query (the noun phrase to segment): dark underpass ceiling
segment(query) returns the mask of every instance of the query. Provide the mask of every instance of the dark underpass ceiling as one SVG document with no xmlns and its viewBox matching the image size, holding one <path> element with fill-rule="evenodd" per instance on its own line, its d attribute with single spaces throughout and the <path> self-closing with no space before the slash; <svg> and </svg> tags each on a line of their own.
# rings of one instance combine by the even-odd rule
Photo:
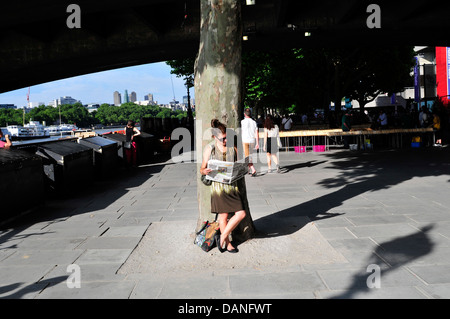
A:
<svg viewBox="0 0 450 319">
<path fill-rule="evenodd" d="M 19 0 L 1 3 L 0 36 L 0 93 L 36 84 L 73 76 L 129 66 L 194 56 L 198 50 L 200 26 L 200 0 L 80 0 L 76 1 L 46 0 Z M 244 34 L 249 36 L 248 41 L 243 41 L 243 50 L 275 50 L 296 47 L 318 47 L 341 46 L 351 48 L 356 46 L 369 45 L 378 46 L 413 45 L 450 46 L 450 2 L 434 1 L 376 1 L 378 11 L 368 6 L 375 1 L 354 0 L 342 1 L 321 0 L 313 1 L 291 0 L 255 0 L 255 5 L 246 5 L 242 0 L 242 17 Z M 80 7 L 80 28 L 69 28 L 66 22 L 73 12 L 67 8 L 72 2 Z M 305 36 L 305 32 L 309 32 L 311 36 Z"/>
</svg>

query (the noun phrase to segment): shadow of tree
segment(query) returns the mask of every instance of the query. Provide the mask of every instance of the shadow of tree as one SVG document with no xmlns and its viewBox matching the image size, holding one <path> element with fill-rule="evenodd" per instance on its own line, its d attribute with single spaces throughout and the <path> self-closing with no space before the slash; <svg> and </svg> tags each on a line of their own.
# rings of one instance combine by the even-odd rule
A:
<svg viewBox="0 0 450 319">
<path fill-rule="evenodd" d="M 332 209 L 342 206 L 345 201 L 353 199 L 361 194 L 389 189 L 404 182 L 420 177 L 450 175 L 449 150 L 433 149 L 386 151 L 365 153 L 346 151 L 324 154 L 329 160 L 329 165 L 324 165 L 324 169 L 332 169 L 338 171 L 333 177 L 320 180 L 315 184 L 326 189 L 338 189 L 322 196 L 258 219 L 254 221 L 259 237 L 269 237 L 289 235 L 299 230 L 311 221 L 335 217 L 344 213 Z M 381 286 L 385 278 L 403 266 L 429 254 L 435 245 L 430 239 L 427 233 L 434 228 L 434 224 L 429 224 L 414 234 L 397 238 L 383 243 L 370 255 L 365 266 L 376 265 L 382 260 L 384 267 L 381 271 Z M 350 286 L 341 294 L 331 297 L 334 298 L 352 298 L 358 293 L 369 293 L 368 280 L 369 274 L 364 268 L 363 273 L 357 273 L 353 275 Z M 306 165 L 298 167 L 308 169 Z"/>
<path fill-rule="evenodd" d="M 66 281 L 69 275 L 67 276 L 60 276 L 53 278 L 51 278 L 34 283 L 22 286 L 22 283 L 16 283 L 3 286 L 0 287 L 0 299 L 19 299 L 23 297 L 27 294 L 33 293 L 40 292 L 45 289 L 49 285 L 54 284 Z M 11 291 L 13 293 L 6 294 Z M 13 291 L 19 288 L 20 287 L 17 291 Z"/>
<path fill-rule="evenodd" d="M 417 152 L 416 150 L 410 151 L 406 150 L 398 151 L 385 151 L 365 153 L 356 153 L 348 151 L 336 152 L 322 155 L 330 159 L 328 167 L 322 168 L 337 170 L 337 174 L 333 177 L 320 180 L 316 184 L 326 189 L 340 188 L 335 191 L 253 221 L 259 237 L 269 237 L 289 235 L 298 230 L 311 221 L 335 217 L 343 214 L 331 211 L 342 205 L 345 201 L 350 200 L 364 193 L 387 189 L 416 177 L 450 175 L 450 165 L 448 165 L 449 151 L 423 149 Z M 306 168 L 311 165 L 293 164 L 299 168 Z M 286 224 L 288 220 L 290 225 Z"/>
<path fill-rule="evenodd" d="M 310 161 L 302 163 L 298 163 L 289 165 L 286 165 L 282 166 L 282 173 L 286 173 L 294 170 L 309 167 L 313 167 L 317 165 L 319 165 L 326 162 L 327 161 L 317 161 L 313 160 L 315 161 Z"/>
<path fill-rule="evenodd" d="M 313 166 L 319 165 L 326 162 L 327 161 L 308 161 L 308 162 L 292 164 L 290 165 L 284 165 L 280 167 L 280 174 L 285 174 L 291 171 L 298 169 L 310 167 L 315 167 Z M 266 172 L 262 172 L 258 173 L 257 177 L 263 176 L 268 174 L 267 170 Z"/>
<path fill-rule="evenodd" d="M 391 273 L 405 265 L 414 261 L 428 254 L 432 251 L 435 244 L 431 241 L 427 234 L 434 227 L 433 223 L 424 227 L 420 231 L 413 234 L 397 238 L 380 244 L 367 260 L 366 264 L 368 268 L 363 270 L 363 273 L 355 273 L 351 280 L 351 285 L 342 293 L 331 297 L 331 299 L 349 299 L 354 297 L 358 294 L 368 294 L 365 296 L 370 297 L 372 292 L 376 293 L 378 289 L 390 289 L 385 287 L 386 278 Z M 378 264 L 381 258 L 388 266 L 384 267 Z M 368 267 L 375 265 L 377 270 Z"/>
</svg>

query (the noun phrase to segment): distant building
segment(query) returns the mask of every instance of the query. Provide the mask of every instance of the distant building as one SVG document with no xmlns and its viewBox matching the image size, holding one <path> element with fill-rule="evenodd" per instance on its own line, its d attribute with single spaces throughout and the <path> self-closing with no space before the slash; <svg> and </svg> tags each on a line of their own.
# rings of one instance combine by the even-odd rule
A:
<svg viewBox="0 0 450 319">
<path fill-rule="evenodd" d="M 129 98 L 129 102 L 135 102 L 137 101 L 137 97 L 136 92 L 134 92 L 134 91 L 130 93 Z"/>
<path fill-rule="evenodd" d="M 146 95 L 145 94 L 144 99 L 145 101 L 149 101 L 151 105 L 152 104 L 154 103 L 153 97 L 153 94 L 150 93 Z"/>
<path fill-rule="evenodd" d="M 87 109 L 89 113 L 91 113 L 95 111 L 97 111 L 100 106 L 101 105 L 93 103 L 91 104 L 85 105 L 85 106 Z"/>
<path fill-rule="evenodd" d="M 444 67 L 440 69 L 440 61 L 446 61 L 447 56 L 445 53 L 447 48 L 428 46 L 415 46 L 414 49 L 416 53 L 417 68 L 416 69 L 417 73 L 413 72 L 413 76 L 417 75 L 417 83 L 415 86 L 413 81 L 410 87 L 406 87 L 400 94 L 405 100 L 413 102 L 416 110 L 420 109 L 420 106 L 425 105 L 432 106 L 436 97 L 439 96 L 444 99 L 444 103 L 448 103 L 449 101 L 446 90 L 447 84 L 447 62 L 444 63 Z M 440 53 L 443 48 L 444 56 L 441 57 Z M 441 91 L 442 86 L 445 86 L 445 90 Z"/>
<path fill-rule="evenodd" d="M 63 105 L 65 104 L 69 104 L 71 105 L 77 103 L 81 103 L 81 101 L 75 99 L 69 96 L 63 96 L 65 97 L 60 97 L 59 102 L 59 104 Z"/>
<path fill-rule="evenodd" d="M 76 103 L 81 103 L 81 101 L 79 100 L 73 99 L 72 97 L 68 96 L 64 96 L 57 99 L 56 99 L 50 102 L 49 105 L 56 107 L 57 107 L 60 105 L 68 104 L 72 105 Z"/>
<path fill-rule="evenodd" d="M 138 105 L 144 105 L 146 106 L 154 104 L 147 100 L 144 101 L 135 101 L 134 103 Z"/>
<path fill-rule="evenodd" d="M 120 106 L 122 104 L 121 99 L 121 94 L 117 91 L 116 90 L 113 94 L 114 104 L 116 106 Z"/>
<path fill-rule="evenodd" d="M 28 107 L 30 108 L 34 108 L 42 105 L 46 105 L 45 104 L 44 102 L 28 102 Z"/>
<path fill-rule="evenodd" d="M 16 108 L 18 107 L 13 104 L 0 104 L 0 109 L 18 109 Z"/>
<path fill-rule="evenodd" d="M 124 103 L 128 103 L 129 101 L 129 97 L 128 92 L 129 91 L 125 90 L 124 95 Z"/>
</svg>

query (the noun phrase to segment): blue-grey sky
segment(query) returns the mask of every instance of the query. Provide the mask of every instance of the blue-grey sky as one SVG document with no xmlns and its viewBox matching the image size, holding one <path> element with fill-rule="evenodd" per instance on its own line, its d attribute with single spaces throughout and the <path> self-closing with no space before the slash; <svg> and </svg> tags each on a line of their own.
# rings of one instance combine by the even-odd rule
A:
<svg viewBox="0 0 450 319">
<path fill-rule="evenodd" d="M 30 102 L 44 102 L 46 106 L 52 100 L 65 96 L 70 96 L 75 99 L 80 100 L 83 104 L 100 103 L 106 103 L 113 104 L 113 92 L 117 91 L 121 93 L 123 102 L 125 89 L 129 93 L 136 92 L 138 101 L 144 100 L 144 95 L 152 93 L 155 101 L 161 104 L 167 104 L 174 99 L 174 93 L 176 100 L 182 102 L 182 97 L 188 95 L 183 79 L 170 74 L 171 68 L 164 62 L 154 63 L 100 72 L 54 81 L 42 84 L 36 85 L 30 87 Z M 0 94 L 0 104 L 14 104 L 18 107 L 26 106 L 27 102 L 28 87 Z M 194 91 L 191 87 L 190 92 L 191 97 L 194 97 Z"/>
</svg>

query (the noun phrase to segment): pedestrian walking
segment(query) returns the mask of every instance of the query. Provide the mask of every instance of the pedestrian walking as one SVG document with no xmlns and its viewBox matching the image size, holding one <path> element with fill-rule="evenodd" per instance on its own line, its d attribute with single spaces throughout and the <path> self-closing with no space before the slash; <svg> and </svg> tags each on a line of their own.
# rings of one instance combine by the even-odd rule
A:
<svg viewBox="0 0 450 319">
<path fill-rule="evenodd" d="M 287 131 L 291 130 L 293 122 L 289 115 L 287 113 L 283 119 L 281 124 L 282 124 L 284 130 Z"/>
<path fill-rule="evenodd" d="M 279 144 L 278 146 L 279 136 L 279 127 L 274 123 L 271 115 L 267 115 L 266 119 L 264 123 L 264 139 L 263 150 L 267 152 L 268 173 L 272 173 L 272 159 L 276 166 L 276 171 L 280 174 L 280 168 L 278 156 L 278 150 Z"/>
<path fill-rule="evenodd" d="M 252 153 L 254 149 L 257 150 L 259 149 L 259 136 L 257 124 L 255 120 L 251 116 L 251 111 L 248 107 L 244 112 L 244 119 L 241 121 L 242 139 L 245 157 L 249 157 L 249 162 L 248 166 L 249 168 L 249 172 L 253 177 L 256 176 L 256 170 L 252 161 Z"/>
</svg>

